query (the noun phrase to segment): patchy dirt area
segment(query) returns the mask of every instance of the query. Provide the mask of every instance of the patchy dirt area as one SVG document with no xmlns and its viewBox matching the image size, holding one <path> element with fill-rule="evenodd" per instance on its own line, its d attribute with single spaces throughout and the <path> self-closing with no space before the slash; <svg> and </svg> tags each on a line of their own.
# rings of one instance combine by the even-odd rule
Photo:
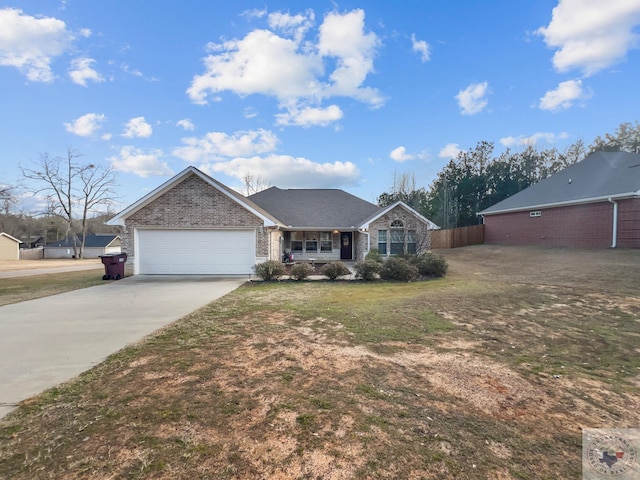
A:
<svg viewBox="0 0 640 480">
<path fill-rule="evenodd" d="M 0 478 L 105 478 L 328 479 L 540 479 L 579 478 L 582 428 L 640 427 L 640 387 L 640 296 L 640 251 L 586 251 L 480 246 L 442 252 L 448 259 L 450 272 L 444 279 L 410 284 L 345 282 L 253 283 L 198 311 L 135 347 L 123 350 L 77 380 L 32 400 L 0 424 Z"/>
</svg>

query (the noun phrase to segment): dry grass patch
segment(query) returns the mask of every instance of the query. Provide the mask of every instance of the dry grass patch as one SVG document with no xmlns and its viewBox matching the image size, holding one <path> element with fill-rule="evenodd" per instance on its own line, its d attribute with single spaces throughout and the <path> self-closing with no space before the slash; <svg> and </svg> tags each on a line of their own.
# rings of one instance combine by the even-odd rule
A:
<svg viewBox="0 0 640 480">
<path fill-rule="evenodd" d="M 55 273 L 22 277 L 6 278 L 0 278 L 0 306 L 26 301 L 97 285 L 104 284 L 102 277 L 102 272 L 95 270 L 83 270 L 63 273 Z"/>
<path fill-rule="evenodd" d="M 296 283 L 248 285 L 200 310 L 133 347 L 125 349 L 76 380 L 29 401 L 0 423 L 0 477 L 23 479 L 76 478 L 358 479 L 381 478 L 432 479 L 548 479 L 580 477 L 581 427 L 634 427 L 640 423 L 640 412 L 628 406 L 637 404 L 640 394 L 638 348 L 640 305 L 628 283 L 640 284 L 640 261 L 636 252 L 588 252 L 480 247 L 446 252 L 451 272 L 445 279 L 416 284 Z M 536 255 L 546 262 L 564 265 L 545 276 L 534 263 Z M 624 270 L 602 269 L 599 253 Z"/>
</svg>

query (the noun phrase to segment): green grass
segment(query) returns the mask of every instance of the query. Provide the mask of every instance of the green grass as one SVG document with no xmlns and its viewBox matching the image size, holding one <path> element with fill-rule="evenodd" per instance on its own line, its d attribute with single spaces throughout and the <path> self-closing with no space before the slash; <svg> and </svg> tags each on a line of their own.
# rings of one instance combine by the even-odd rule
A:
<svg viewBox="0 0 640 480">
<path fill-rule="evenodd" d="M 509 270 L 493 258 L 486 259 L 486 265 L 452 260 L 448 278 L 419 283 L 295 282 L 248 284 L 135 345 L 125 348 L 94 369 L 27 402 L 0 424 L 0 478 L 229 478 L 407 478 L 448 479 L 507 478 L 530 479 L 580 478 L 581 428 L 627 426 L 640 424 L 640 412 L 628 407 L 639 400 L 637 343 L 640 333 L 640 300 L 619 291 L 615 274 L 608 283 L 598 276 L 597 287 L 584 283 L 588 272 L 544 277 L 544 284 L 521 278 L 519 266 Z M 575 263 L 585 269 L 590 262 Z"/>
<path fill-rule="evenodd" d="M 89 270 L 72 272 L 38 275 L 23 277 L 0 278 L 0 306 L 48 296 L 106 283 L 102 280 L 103 270 L 95 270 Z"/>
</svg>

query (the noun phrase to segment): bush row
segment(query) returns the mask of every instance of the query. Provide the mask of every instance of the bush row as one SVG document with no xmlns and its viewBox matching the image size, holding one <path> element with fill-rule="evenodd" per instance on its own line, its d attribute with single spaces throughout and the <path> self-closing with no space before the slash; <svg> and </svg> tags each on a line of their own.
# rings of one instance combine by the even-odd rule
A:
<svg viewBox="0 0 640 480">
<path fill-rule="evenodd" d="M 254 266 L 254 271 L 258 277 L 266 281 L 270 281 L 277 280 L 288 273 L 284 265 L 278 261 L 270 260 Z M 324 265 L 320 272 L 324 276 L 333 281 L 340 277 L 348 275 L 352 272 L 341 262 L 334 262 Z M 314 273 L 314 269 L 307 263 L 300 263 L 291 267 L 289 275 L 296 280 L 304 280 Z"/>
<path fill-rule="evenodd" d="M 372 281 L 377 279 L 408 282 L 417 280 L 421 278 L 442 277 L 446 275 L 448 268 L 448 264 L 442 255 L 431 252 L 427 252 L 417 255 L 391 257 L 383 261 L 376 251 L 372 250 L 364 261 L 355 264 L 356 278 L 366 281 Z M 277 261 L 267 261 L 253 267 L 256 275 L 266 281 L 278 280 L 287 273 L 285 266 Z M 325 264 L 320 273 L 324 276 L 333 281 L 350 274 L 349 270 L 341 261 Z M 291 267 L 290 276 L 296 280 L 303 280 L 313 274 L 314 270 L 309 264 L 301 263 Z"/>
</svg>

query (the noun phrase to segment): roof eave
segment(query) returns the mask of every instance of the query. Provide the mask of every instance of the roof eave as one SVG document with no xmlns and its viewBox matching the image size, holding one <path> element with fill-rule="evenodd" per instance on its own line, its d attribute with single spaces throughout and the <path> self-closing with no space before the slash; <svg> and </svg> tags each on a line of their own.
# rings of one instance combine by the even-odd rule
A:
<svg viewBox="0 0 640 480">
<path fill-rule="evenodd" d="M 484 211 L 478 212 L 475 214 L 484 216 L 491 215 L 539 209 L 586 204 L 593 203 L 597 203 L 610 200 L 617 200 L 629 198 L 640 198 L 640 190 L 635 192 L 631 192 L 593 197 L 568 201 L 557 202 L 553 202 L 542 204 L 537 204 L 490 211 Z"/>
<path fill-rule="evenodd" d="M 370 224 L 379 218 L 395 208 L 399 206 L 403 208 L 411 213 L 417 217 L 422 221 L 428 225 L 431 229 L 435 230 L 440 229 L 440 227 L 425 217 L 417 211 L 402 201 L 398 201 L 393 204 L 386 207 L 381 210 L 361 224 L 358 228 L 362 230 L 368 230 Z"/>
<path fill-rule="evenodd" d="M 242 205 L 243 207 L 263 221 L 265 227 L 270 227 L 277 226 L 278 222 L 275 218 L 271 218 L 258 210 L 251 205 L 230 194 L 226 189 L 221 187 L 215 180 L 199 171 L 196 167 L 190 166 L 170 179 L 128 207 L 106 222 L 105 225 L 118 226 L 125 226 L 125 221 L 129 216 L 138 211 L 156 199 L 185 178 L 188 174 L 194 174 L 223 194 L 234 201 Z"/>
<path fill-rule="evenodd" d="M 18 239 L 4 232 L 1 232 L 0 235 L 3 236 L 4 236 L 18 243 L 23 243 Z"/>
</svg>

